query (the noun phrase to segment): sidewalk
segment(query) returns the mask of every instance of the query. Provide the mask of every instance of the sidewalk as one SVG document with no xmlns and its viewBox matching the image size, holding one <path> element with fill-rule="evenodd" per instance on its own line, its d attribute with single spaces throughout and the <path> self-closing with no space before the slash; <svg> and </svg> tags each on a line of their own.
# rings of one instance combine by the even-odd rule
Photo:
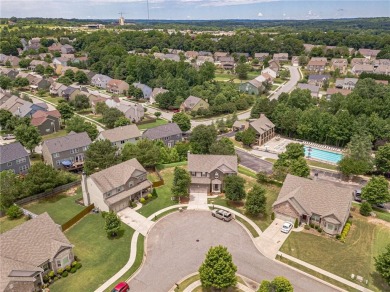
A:
<svg viewBox="0 0 390 292">
<path fill-rule="evenodd" d="M 350 281 L 331 273 L 317 267 L 308 263 L 291 256 L 281 252 L 278 252 L 278 256 L 279 255 L 287 259 L 295 262 L 310 269 L 326 276 L 360 291 L 364 291 L 364 292 L 368 291 L 372 292 L 373 291 L 369 289 Z"/>
</svg>

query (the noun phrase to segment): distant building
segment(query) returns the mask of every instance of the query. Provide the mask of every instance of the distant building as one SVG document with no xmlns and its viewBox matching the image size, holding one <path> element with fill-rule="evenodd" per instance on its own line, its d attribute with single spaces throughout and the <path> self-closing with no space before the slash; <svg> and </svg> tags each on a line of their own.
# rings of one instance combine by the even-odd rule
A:
<svg viewBox="0 0 390 292">
<path fill-rule="evenodd" d="M 204 100 L 198 97 L 194 96 L 190 96 L 181 104 L 180 109 L 181 110 L 185 112 L 193 111 L 197 111 L 199 109 L 207 109 L 209 108 L 209 104 Z"/>
<path fill-rule="evenodd" d="M 172 147 L 177 143 L 182 141 L 182 132 L 178 125 L 175 123 L 169 123 L 167 124 L 148 129 L 144 132 L 142 136 L 144 139 L 155 140 L 161 140 L 167 146 L 171 148 Z"/>
<path fill-rule="evenodd" d="M 260 146 L 264 144 L 270 140 L 275 136 L 275 125 L 263 114 L 261 114 L 259 118 L 249 123 L 249 128 L 253 129 L 256 133 L 256 144 Z"/>
<path fill-rule="evenodd" d="M 124 126 L 111 129 L 100 132 L 99 136 L 97 138 L 98 140 L 102 140 L 106 139 L 110 141 L 112 145 L 117 147 L 118 149 L 122 149 L 126 143 L 135 143 L 140 139 L 142 135 L 140 131 L 136 125 L 132 124 L 130 125 Z"/>
<path fill-rule="evenodd" d="M 16 142 L 8 144 L 0 145 L 0 171 L 8 170 L 12 170 L 15 174 L 23 174 L 27 173 L 27 172 L 30 167 L 30 161 L 29 154 L 21 144 L 20 142 Z"/>
</svg>

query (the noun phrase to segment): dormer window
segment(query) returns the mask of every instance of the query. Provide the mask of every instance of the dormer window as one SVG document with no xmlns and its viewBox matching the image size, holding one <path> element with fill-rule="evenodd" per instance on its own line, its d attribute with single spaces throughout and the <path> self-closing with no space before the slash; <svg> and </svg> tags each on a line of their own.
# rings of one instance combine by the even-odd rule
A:
<svg viewBox="0 0 390 292">
<path fill-rule="evenodd" d="M 128 185 L 130 188 L 133 187 L 134 183 L 135 182 L 131 181 L 128 183 Z"/>
<path fill-rule="evenodd" d="M 216 179 L 220 178 L 219 177 L 219 173 L 217 172 L 215 172 L 214 177 Z"/>
</svg>

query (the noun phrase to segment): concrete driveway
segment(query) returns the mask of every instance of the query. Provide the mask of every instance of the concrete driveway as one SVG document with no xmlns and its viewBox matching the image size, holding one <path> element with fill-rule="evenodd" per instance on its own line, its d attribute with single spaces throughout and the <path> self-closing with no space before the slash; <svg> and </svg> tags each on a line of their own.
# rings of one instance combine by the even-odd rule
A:
<svg viewBox="0 0 390 292">
<path fill-rule="evenodd" d="M 154 222 L 148 219 L 129 207 L 126 208 L 118 212 L 117 213 L 121 220 L 121 221 L 140 233 L 146 237 L 147 233 L 154 223 Z"/>
<path fill-rule="evenodd" d="M 211 216 L 210 211 L 191 211 L 187 210 L 183 212 L 170 214 L 160 220 L 152 227 L 147 238 L 146 259 L 138 274 L 129 282 L 132 291 L 164 292 L 169 290 L 176 282 L 188 275 L 197 271 L 203 261 L 208 250 L 212 246 L 221 245 L 226 246 L 232 254 L 234 263 L 237 265 L 239 274 L 258 282 L 266 279 L 270 280 L 277 276 L 283 276 L 288 278 L 294 286 L 295 291 L 318 291 L 325 292 L 337 290 L 263 256 L 256 248 L 248 234 L 240 225 L 233 220 L 229 222 L 222 221 Z"/>
<path fill-rule="evenodd" d="M 200 193 L 195 192 L 191 192 L 190 194 L 190 198 L 187 209 L 192 210 L 209 210 L 209 208 L 207 204 L 207 189 L 206 192 L 198 192 Z"/>
<path fill-rule="evenodd" d="M 236 148 L 236 152 L 239 157 L 240 161 L 239 164 L 240 164 L 256 172 L 264 171 L 271 174 L 272 170 L 273 164 L 271 163 L 244 151 Z"/>
<path fill-rule="evenodd" d="M 288 237 L 288 236 L 292 231 L 288 234 L 281 232 L 281 228 L 284 222 L 283 220 L 276 218 L 272 223 L 260 236 L 255 239 L 256 242 L 263 254 L 270 258 L 275 258 L 277 253 L 285 241 Z"/>
</svg>

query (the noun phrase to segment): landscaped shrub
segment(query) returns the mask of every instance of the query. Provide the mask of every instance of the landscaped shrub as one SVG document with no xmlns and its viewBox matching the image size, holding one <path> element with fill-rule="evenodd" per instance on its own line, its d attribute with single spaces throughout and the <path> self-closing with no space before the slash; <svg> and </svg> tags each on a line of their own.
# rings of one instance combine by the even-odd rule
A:
<svg viewBox="0 0 390 292">
<path fill-rule="evenodd" d="M 141 198 L 139 201 L 141 202 L 139 203 L 145 204 L 146 201 L 145 198 Z"/>
<path fill-rule="evenodd" d="M 12 219 L 16 219 L 22 216 L 23 214 L 23 213 L 20 207 L 16 205 L 13 205 L 9 207 L 6 213 L 8 217 L 8 218 Z"/>
<path fill-rule="evenodd" d="M 313 224 L 315 223 L 311 223 L 308 225 L 312 228 L 314 228 L 315 225 Z"/>
<path fill-rule="evenodd" d="M 320 234 L 322 232 L 322 228 L 320 227 L 319 226 L 317 230 Z"/>
<path fill-rule="evenodd" d="M 152 194 L 148 194 L 147 197 L 149 199 L 151 199 L 153 197 Z"/>
<path fill-rule="evenodd" d="M 153 188 L 152 193 L 153 198 L 154 197 L 158 197 L 158 196 L 157 192 L 155 188 Z"/>
<path fill-rule="evenodd" d="M 275 215 L 274 211 L 271 215 L 271 220 L 274 220 L 275 219 Z"/>
<path fill-rule="evenodd" d="M 310 230 L 312 228 L 308 225 L 306 225 L 304 227 L 306 230 Z"/>
<path fill-rule="evenodd" d="M 294 228 L 298 228 L 298 220 L 296 217 L 294 224 Z"/>
<path fill-rule="evenodd" d="M 78 270 L 74 267 L 72 268 L 71 268 L 70 272 L 73 273 L 74 273 Z"/>
<path fill-rule="evenodd" d="M 101 214 L 104 219 L 108 213 L 109 212 L 103 211 L 102 210 Z"/>
<path fill-rule="evenodd" d="M 350 223 L 346 223 L 346 225 L 344 227 L 340 237 L 340 241 L 345 242 L 345 239 L 348 234 L 348 233 L 350 229 L 351 225 Z"/>
<path fill-rule="evenodd" d="M 68 276 L 68 272 L 66 271 L 65 270 L 62 274 L 62 277 L 67 277 Z"/>
<path fill-rule="evenodd" d="M 320 226 L 316 225 L 314 227 L 317 231 L 319 227 Z"/>
<path fill-rule="evenodd" d="M 68 273 L 69 272 L 71 268 L 69 264 L 68 266 L 65 267 L 65 269 Z"/>
<path fill-rule="evenodd" d="M 49 279 L 48 275 L 44 275 L 43 278 L 43 282 L 46 283 L 50 280 Z"/>
<path fill-rule="evenodd" d="M 78 269 L 80 269 L 82 266 L 82 264 L 78 262 L 75 267 Z"/>
<path fill-rule="evenodd" d="M 372 208 L 371 204 L 367 202 L 363 202 L 360 207 L 360 214 L 364 216 L 370 216 L 371 211 L 372 213 Z"/>
<path fill-rule="evenodd" d="M 347 222 L 348 223 L 352 225 L 352 220 L 350 219 L 348 219 Z"/>
<path fill-rule="evenodd" d="M 137 205 L 135 202 L 131 201 L 129 201 L 129 207 L 131 208 L 135 208 Z"/>
<path fill-rule="evenodd" d="M 77 261 L 73 261 L 71 265 L 73 267 L 75 267 L 76 266 L 78 262 Z"/>
<path fill-rule="evenodd" d="M 56 281 L 59 279 L 57 276 L 56 277 L 55 276 L 53 280 Z"/>
<path fill-rule="evenodd" d="M 338 238 L 338 241 L 341 237 L 341 235 L 337 234 L 336 237 L 337 240 Z"/>
<path fill-rule="evenodd" d="M 58 269 L 57 270 L 57 274 L 61 275 L 63 273 L 64 269 L 60 268 Z"/>
<path fill-rule="evenodd" d="M 53 278 L 55 275 L 54 271 L 50 271 L 47 275 L 49 276 L 47 277 Z"/>
</svg>

